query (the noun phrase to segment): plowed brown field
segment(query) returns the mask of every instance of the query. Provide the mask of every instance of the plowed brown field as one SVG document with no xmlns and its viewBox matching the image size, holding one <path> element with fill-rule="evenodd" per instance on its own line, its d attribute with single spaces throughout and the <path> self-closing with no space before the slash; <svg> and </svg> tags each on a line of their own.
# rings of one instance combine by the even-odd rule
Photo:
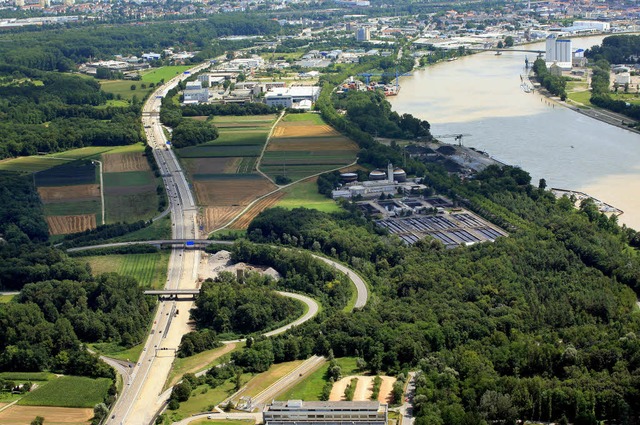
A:
<svg viewBox="0 0 640 425">
<path fill-rule="evenodd" d="M 329 399 L 331 401 L 339 401 L 344 400 L 344 392 L 347 386 L 351 381 L 352 378 L 358 378 L 356 389 L 354 395 L 353 401 L 363 401 L 370 400 L 373 387 L 373 376 L 349 376 L 341 379 L 333 384 Z M 381 376 L 382 381 L 379 392 L 378 401 L 385 403 L 389 403 L 393 384 L 397 380 L 393 377 L 387 376 Z"/>
<path fill-rule="evenodd" d="M 96 228 L 96 214 L 86 214 L 84 215 L 52 216 L 47 216 L 46 218 L 49 228 L 50 234 L 55 235 L 74 233 Z"/>
<path fill-rule="evenodd" d="M 264 210 L 273 206 L 285 195 L 283 191 L 279 191 L 261 200 L 255 204 L 247 211 L 237 220 L 228 227 L 231 229 L 246 229 L 253 219 Z"/>
<path fill-rule="evenodd" d="M 99 185 L 93 184 L 86 185 L 61 186 L 43 187 L 38 187 L 37 189 L 41 200 L 45 203 L 71 201 L 86 200 L 94 198 L 99 199 L 100 197 Z"/>
<path fill-rule="evenodd" d="M 263 178 L 241 179 L 235 178 L 225 179 L 220 178 L 210 181 L 204 180 L 194 181 L 194 186 L 199 204 L 211 206 L 245 206 L 258 197 L 276 188 L 274 184 Z"/>
<path fill-rule="evenodd" d="M 245 207 L 239 206 L 235 207 L 208 207 L 204 209 L 203 217 L 204 221 L 203 225 L 206 232 L 209 233 L 215 229 L 220 227 L 228 222 Z"/>
<path fill-rule="evenodd" d="M 272 137 L 279 137 L 283 138 L 292 137 L 324 137 L 339 136 L 340 134 L 329 125 L 290 125 L 293 124 L 301 124 L 299 123 L 280 123 L 274 130 Z"/>
<path fill-rule="evenodd" d="M 224 157 L 222 158 L 191 158 L 183 159 L 189 173 L 192 174 L 212 174 L 235 173 L 242 160 L 240 157 Z"/>
<path fill-rule="evenodd" d="M 93 416 L 93 409 L 85 408 L 75 408 L 28 406 L 21 406 L 15 405 L 0 413 L 0 423 L 4 425 L 22 425 L 29 424 L 37 416 L 44 417 L 46 425 L 66 425 L 87 424 Z"/>
<path fill-rule="evenodd" d="M 349 139 L 342 137 L 333 137 L 319 138 L 293 139 L 285 139 L 275 138 L 270 141 L 268 147 L 267 151 L 309 151 L 313 152 L 332 151 L 357 151 L 358 149 L 357 145 Z"/>
<path fill-rule="evenodd" d="M 117 172 L 140 171 L 145 171 L 150 169 L 149 165 L 146 158 L 142 152 L 128 152 L 124 153 L 102 154 L 103 172 Z"/>
</svg>

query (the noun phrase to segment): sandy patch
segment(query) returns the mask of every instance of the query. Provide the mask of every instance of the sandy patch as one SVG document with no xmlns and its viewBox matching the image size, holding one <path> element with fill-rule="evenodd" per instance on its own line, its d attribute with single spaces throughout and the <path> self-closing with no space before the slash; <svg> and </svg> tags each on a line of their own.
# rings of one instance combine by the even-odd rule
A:
<svg viewBox="0 0 640 425">
<path fill-rule="evenodd" d="M 625 224 L 633 229 L 640 230 L 640 196 L 635 195 L 640 193 L 640 180 L 637 173 L 628 175 L 614 175 L 601 179 L 598 183 L 579 188 L 579 190 L 602 201 L 622 210 L 624 213 L 617 218 L 620 225 Z"/>
<path fill-rule="evenodd" d="M 147 159 L 142 152 L 129 152 L 125 153 L 102 154 L 103 172 L 118 172 L 141 171 L 145 171 L 150 169 Z"/>
<path fill-rule="evenodd" d="M 40 198 L 44 203 L 68 201 L 73 200 L 87 200 L 96 198 L 96 199 L 100 198 L 100 194 L 99 185 L 95 184 L 90 184 L 86 185 L 59 186 L 47 187 L 39 187 L 37 188 Z"/>
<path fill-rule="evenodd" d="M 332 401 L 338 401 L 345 400 L 344 395 L 344 391 L 353 378 L 358 378 L 358 380 L 353 400 L 356 401 L 366 401 L 370 400 L 372 393 L 374 376 L 347 376 L 334 383 L 329 400 Z M 387 402 L 390 400 L 393 383 L 397 380 L 393 377 L 387 376 L 381 376 L 382 382 L 379 393 L 378 401 L 383 402 Z"/>
<path fill-rule="evenodd" d="M 4 425 L 22 425 L 29 424 L 37 416 L 45 417 L 45 425 L 87 424 L 93 416 L 93 409 L 87 408 L 70 408 L 56 407 L 34 406 L 21 406 L 15 405 L 0 413 L 0 423 Z"/>
<path fill-rule="evenodd" d="M 67 234 L 81 232 L 85 230 L 96 228 L 96 214 L 86 214 L 84 215 L 51 216 L 47 216 L 46 219 L 49 229 L 51 235 Z"/>
</svg>

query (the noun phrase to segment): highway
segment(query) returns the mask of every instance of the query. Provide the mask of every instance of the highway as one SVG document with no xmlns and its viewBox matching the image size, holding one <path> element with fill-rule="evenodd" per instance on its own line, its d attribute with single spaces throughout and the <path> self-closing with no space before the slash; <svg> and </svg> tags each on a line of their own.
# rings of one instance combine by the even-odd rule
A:
<svg viewBox="0 0 640 425">
<path fill-rule="evenodd" d="M 176 353 L 177 347 L 183 334 L 189 331 L 188 320 L 192 302 L 180 302 L 179 309 L 176 301 L 159 301 L 152 328 L 137 364 L 133 367 L 128 380 L 124 385 L 123 390 L 114 407 L 107 424 L 148 424 L 157 410 L 158 396 L 167 377 Z M 169 208 L 172 219 L 172 239 L 198 239 L 198 229 L 196 220 L 197 210 L 192 192 L 174 152 L 167 143 L 159 118 L 162 97 L 180 81 L 185 79 L 190 75 L 180 74 L 153 92 L 143 107 L 142 121 L 147 138 L 147 142 L 153 149 L 153 153 L 160 170 L 169 200 Z M 173 248 L 170 258 L 165 289 L 196 289 L 198 265 L 200 260 L 200 251 L 181 248 Z M 192 74 L 209 66 L 209 61 L 191 69 Z M 182 314 L 177 313 L 180 309 L 184 310 Z"/>
</svg>

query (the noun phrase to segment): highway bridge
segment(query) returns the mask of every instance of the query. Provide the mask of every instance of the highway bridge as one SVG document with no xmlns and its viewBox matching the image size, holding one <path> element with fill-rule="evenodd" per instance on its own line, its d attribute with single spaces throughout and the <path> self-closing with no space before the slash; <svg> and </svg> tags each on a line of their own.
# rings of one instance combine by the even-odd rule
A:
<svg viewBox="0 0 640 425">
<path fill-rule="evenodd" d="M 225 241 L 202 239 L 167 239 L 163 240 L 157 240 L 137 241 L 103 244 L 99 245 L 87 246 L 66 249 L 69 252 L 73 252 L 104 248 L 121 247 L 144 244 L 162 247 L 174 247 L 200 249 L 214 243 L 217 244 L 232 245 L 234 241 Z"/>
</svg>

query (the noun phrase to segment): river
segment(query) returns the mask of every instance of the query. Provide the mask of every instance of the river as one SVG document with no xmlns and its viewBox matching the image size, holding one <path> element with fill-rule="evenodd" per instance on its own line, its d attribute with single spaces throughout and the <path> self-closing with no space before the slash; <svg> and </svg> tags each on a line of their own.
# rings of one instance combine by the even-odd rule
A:
<svg viewBox="0 0 640 425">
<path fill-rule="evenodd" d="M 461 58 L 457 61 L 441 63 L 413 72 L 413 76 L 401 78 L 401 90 L 398 96 L 388 99 L 397 113 L 410 113 L 430 122 L 432 135 L 466 133 L 462 143 L 487 152 L 493 157 L 508 164 L 519 166 L 531 174 L 533 183 L 537 185 L 538 179 L 545 178 L 548 186 L 583 191 L 624 211 L 618 222 L 640 230 L 640 135 L 595 120 L 548 101 L 539 94 L 525 93 L 520 87 L 520 76 L 523 72 L 525 56 L 531 64 L 536 57 L 536 53 L 505 52 L 500 56 L 487 52 Z M 573 39 L 573 48 L 587 48 L 601 43 L 603 36 Z M 544 50 L 544 42 L 526 46 L 536 50 Z M 452 144 L 453 139 L 441 139 Z"/>
</svg>

